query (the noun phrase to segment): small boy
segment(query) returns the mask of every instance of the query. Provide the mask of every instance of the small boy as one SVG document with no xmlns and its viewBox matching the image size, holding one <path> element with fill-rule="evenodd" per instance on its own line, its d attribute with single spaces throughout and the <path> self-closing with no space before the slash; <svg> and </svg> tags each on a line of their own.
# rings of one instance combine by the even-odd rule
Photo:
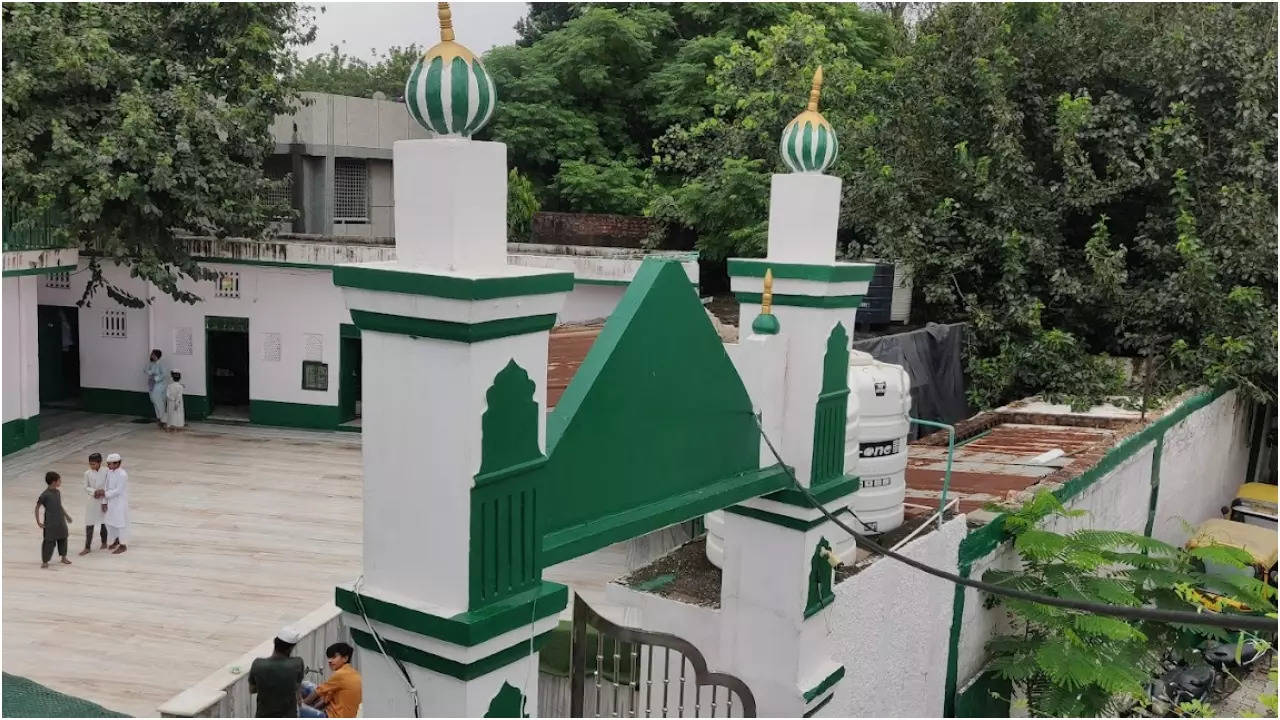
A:
<svg viewBox="0 0 1280 720">
<path fill-rule="evenodd" d="M 60 475 L 53 471 L 47 471 L 45 478 L 47 488 L 37 499 L 35 507 L 35 519 L 38 526 L 43 529 L 42 560 L 41 568 L 47 568 L 56 544 L 63 564 L 72 564 L 67 557 L 68 534 L 68 524 L 73 520 L 63 509 L 60 491 Z M 40 517 L 40 508 L 43 504 L 45 510 L 43 523 Z"/>
<path fill-rule="evenodd" d="M 102 454 L 95 452 L 88 457 L 89 469 L 84 472 L 84 481 L 87 500 L 84 511 L 84 520 L 86 528 L 84 549 L 78 554 L 87 555 L 91 550 L 95 526 L 100 526 L 101 549 L 106 549 L 108 532 L 104 517 L 106 505 L 105 494 L 107 470 L 102 467 Z"/>
<path fill-rule="evenodd" d="M 185 425 L 184 386 L 180 383 L 181 373 L 177 371 L 171 371 L 172 381 L 165 387 L 165 407 L 164 430 L 169 431 L 181 431 Z"/>
</svg>

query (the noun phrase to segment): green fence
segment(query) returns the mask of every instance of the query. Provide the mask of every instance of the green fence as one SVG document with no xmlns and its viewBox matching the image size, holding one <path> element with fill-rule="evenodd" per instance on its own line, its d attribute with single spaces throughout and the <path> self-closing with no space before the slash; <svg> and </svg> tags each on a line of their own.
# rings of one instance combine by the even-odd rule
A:
<svg viewBox="0 0 1280 720">
<path fill-rule="evenodd" d="M 40 213 L 36 213 L 8 206 L 3 206 L 3 251 L 37 250 L 72 246 L 71 238 L 59 238 L 54 230 L 60 225 L 60 215 L 52 209 Z"/>
</svg>

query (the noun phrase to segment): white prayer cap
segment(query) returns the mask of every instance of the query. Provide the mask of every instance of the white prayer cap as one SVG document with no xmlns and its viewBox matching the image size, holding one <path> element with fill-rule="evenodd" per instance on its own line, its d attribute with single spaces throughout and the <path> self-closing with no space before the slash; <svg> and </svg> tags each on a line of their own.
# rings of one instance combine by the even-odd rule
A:
<svg viewBox="0 0 1280 720">
<path fill-rule="evenodd" d="M 106 458 L 106 462 L 110 463 L 113 462 L 119 462 L 122 460 L 121 456 L 117 453 L 110 453 Z"/>
<path fill-rule="evenodd" d="M 298 630 L 291 626 L 287 626 L 278 631 L 277 638 L 281 641 L 295 646 L 302 638 L 302 634 Z"/>
</svg>

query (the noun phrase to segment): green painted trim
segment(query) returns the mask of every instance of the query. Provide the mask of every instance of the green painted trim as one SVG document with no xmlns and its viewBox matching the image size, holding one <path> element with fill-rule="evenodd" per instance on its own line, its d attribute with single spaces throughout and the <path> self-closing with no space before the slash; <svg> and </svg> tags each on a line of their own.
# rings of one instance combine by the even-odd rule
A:
<svg viewBox="0 0 1280 720">
<path fill-rule="evenodd" d="M 860 477 L 856 475 L 843 475 L 820 482 L 811 487 L 810 492 L 818 502 L 824 504 L 855 492 L 860 488 Z M 765 496 L 764 499 L 807 509 L 813 506 L 802 492 L 792 487 L 788 487 Z"/>
<path fill-rule="evenodd" d="M 507 632 L 559 613 L 567 606 L 567 586 L 544 581 L 539 586 L 488 605 L 449 617 L 443 617 L 401 606 L 367 595 L 361 597 L 368 618 L 411 632 L 432 637 L 461 646 L 474 646 Z M 335 591 L 335 605 L 346 612 L 360 614 L 353 591 L 338 587 Z"/>
<path fill-rule="evenodd" d="M 1264 438 L 1264 431 L 1266 424 L 1266 410 L 1268 405 L 1260 403 L 1255 403 L 1254 418 L 1247 469 L 1243 483 L 1254 482 Z"/>
<path fill-rule="evenodd" d="M 466 681 L 476 679 L 530 655 L 540 649 L 552 634 L 550 630 L 527 640 L 522 640 L 511 646 L 471 663 L 463 663 L 383 638 L 382 647 L 393 657 L 431 671 Z M 351 628 L 352 638 L 357 646 L 377 652 L 382 652 L 371 634 L 357 628 Z"/>
<path fill-rule="evenodd" d="M 3 455 L 8 455 L 38 442 L 39 438 L 39 414 L 25 418 L 20 418 L 4 422 L 0 427 L 0 443 Z"/>
<path fill-rule="evenodd" d="M 815 296 L 788 294 L 772 294 L 772 305 L 830 309 L 857 308 L 861 306 L 864 296 L 860 295 Z M 738 292 L 734 294 L 739 303 L 752 304 L 762 304 L 762 294 L 753 292 Z"/>
<path fill-rule="evenodd" d="M 829 553 L 832 549 L 829 541 L 824 537 L 820 537 L 811 558 L 806 590 L 807 598 L 803 616 L 806 620 L 834 602 L 833 581 L 834 568 L 822 554 L 825 549 Z"/>
<path fill-rule="evenodd" d="M 352 309 L 350 313 L 357 327 L 364 331 L 373 331 L 458 342 L 472 343 L 518 335 L 547 331 L 555 325 L 556 314 L 515 317 L 470 324 L 448 321 L 409 317 Z"/>
<path fill-rule="evenodd" d="M 1 273 L 3 277 L 14 277 L 51 274 L 69 272 L 73 272 L 77 269 L 78 265 L 61 265 L 57 266 L 52 266 L 36 268 L 29 268 L 18 270 L 5 270 Z"/>
<path fill-rule="evenodd" d="M 237 316 L 225 316 L 205 315 L 205 331 L 230 332 L 243 332 L 247 333 L 249 330 L 249 318 Z"/>
<path fill-rule="evenodd" d="M 842 665 L 830 674 L 816 686 L 803 693 L 803 697 L 806 702 L 810 702 L 824 692 L 829 689 L 845 676 L 845 667 Z"/>
<path fill-rule="evenodd" d="M 481 300 L 565 292 L 572 290 L 574 279 L 572 272 L 560 272 L 510 277 L 486 278 L 468 278 L 353 266 L 338 266 L 333 269 L 333 282 L 337 286 L 398 293 L 467 300 Z"/>
<path fill-rule="evenodd" d="M 360 338 L 361 336 L 359 328 L 353 324 L 342 323 L 340 326 L 340 331 L 339 336 L 343 338 Z"/>
<path fill-rule="evenodd" d="M 955 717 L 964 718 L 1010 717 L 1010 697 L 1012 693 L 1012 684 L 1010 680 L 1000 678 L 991 670 L 983 670 L 965 689 L 958 692 L 955 704 Z"/>
<path fill-rule="evenodd" d="M 855 264 L 843 263 L 826 265 L 778 262 L 761 259 L 751 259 L 735 258 L 728 260 L 728 274 L 732 277 L 764 277 L 766 271 L 771 269 L 774 279 L 794 279 L 825 282 L 869 282 L 873 277 L 875 266 L 870 264 Z"/>
<path fill-rule="evenodd" d="M 1064 505 L 1152 442 L 1161 443 L 1154 454 L 1161 454 L 1165 432 L 1194 412 L 1207 406 L 1224 395 L 1231 388 L 1223 386 L 1193 396 L 1171 412 L 1137 433 L 1123 440 L 1102 457 L 1093 467 L 1059 487 L 1053 493 Z M 961 542 L 958 550 L 959 572 L 962 577 L 969 577 L 974 562 L 989 555 L 1008 539 L 1005 532 L 1005 514 L 1000 514 L 986 525 L 968 534 Z M 953 604 L 953 614 L 944 700 L 944 717 L 955 717 L 957 679 L 958 647 L 964 610 L 964 587 L 956 586 Z"/>
<path fill-rule="evenodd" d="M 814 716 L 826 706 L 834 698 L 834 692 L 833 694 L 828 695 L 818 704 L 803 714 L 804 719 Z"/>
<path fill-rule="evenodd" d="M 790 529 L 802 531 L 808 531 L 821 525 L 827 521 L 826 516 L 820 516 L 813 520 L 805 520 L 741 505 L 733 505 L 723 509 L 727 512 L 751 518 Z"/>
<path fill-rule="evenodd" d="M 336 428 L 340 423 L 341 412 L 338 406 L 291 403 L 250 399 L 250 422 L 255 424 L 310 429 L 323 429 L 330 430 Z"/>
<path fill-rule="evenodd" d="M 948 718 L 955 717 L 955 709 L 958 674 L 958 647 L 962 628 L 965 603 L 965 586 L 955 584 L 953 592 L 953 614 L 948 643 L 948 655 L 945 680 L 943 716 Z M 963 578 L 969 578 L 973 564 L 962 559 L 958 567 L 958 574 Z"/>
<path fill-rule="evenodd" d="M 1176 409 L 1135 434 L 1124 439 L 1101 458 L 1098 463 L 1080 475 L 1066 482 L 1052 493 L 1064 504 L 1078 495 L 1131 457 L 1147 445 L 1162 437 L 1169 428 L 1185 419 L 1188 415 L 1214 402 L 1231 388 L 1221 387 L 1191 397 Z M 961 561 L 973 561 L 992 553 L 1005 538 L 1003 513 L 985 526 L 968 534 L 961 542 L 958 555 Z"/>
<path fill-rule="evenodd" d="M 183 397 L 184 403 L 184 418 L 188 421 L 196 421 L 206 419 L 210 412 L 210 404 L 207 396 L 188 395 L 184 393 Z"/>
<path fill-rule="evenodd" d="M 783 488 L 790 482 L 788 473 L 780 466 L 776 465 L 754 471 L 749 471 L 651 503 L 642 507 L 611 515 L 549 534 L 544 537 L 542 566 L 546 567 L 607 545 L 634 537 L 648 529 L 668 526 Z"/>
<path fill-rule="evenodd" d="M 81 403 L 85 411 L 98 413 L 132 415 L 140 417 L 154 418 L 154 409 L 146 392 L 104 388 L 81 387 Z"/>
<path fill-rule="evenodd" d="M 1164 436 L 1162 435 L 1157 439 L 1153 453 L 1150 477 L 1150 489 L 1149 509 L 1144 532 L 1145 537 L 1151 537 L 1156 517 L 1160 476 L 1160 468 L 1164 443 Z"/>
</svg>

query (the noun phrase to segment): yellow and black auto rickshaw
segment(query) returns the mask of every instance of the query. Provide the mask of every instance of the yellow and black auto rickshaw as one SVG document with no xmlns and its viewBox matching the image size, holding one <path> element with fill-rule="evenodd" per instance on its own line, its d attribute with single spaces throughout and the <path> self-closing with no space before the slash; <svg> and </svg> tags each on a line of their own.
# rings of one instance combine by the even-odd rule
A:
<svg viewBox="0 0 1280 720">
<path fill-rule="evenodd" d="M 1230 506 L 1228 517 L 1232 520 L 1269 529 L 1272 533 L 1277 532 L 1278 486 L 1264 483 L 1245 483 L 1240 488 Z"/>
</svg>

